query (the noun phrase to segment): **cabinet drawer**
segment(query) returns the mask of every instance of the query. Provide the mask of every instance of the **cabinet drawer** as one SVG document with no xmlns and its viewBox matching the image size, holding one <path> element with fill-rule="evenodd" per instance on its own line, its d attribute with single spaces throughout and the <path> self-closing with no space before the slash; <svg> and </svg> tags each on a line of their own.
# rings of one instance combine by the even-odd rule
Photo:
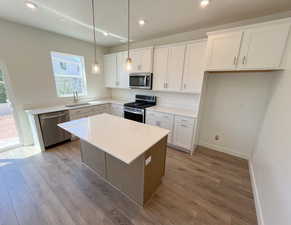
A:
<svg viewBox="0 0 291 225">
<path fill-rule="evenodd" d="M 91 112 L 95 114 L 97 114 L 104 113 L 109 111 L 109 106 L 107 105 L 100 105 L 92 107 Z"/>
<path fill-rule="evenodd" d="M 175 123 L 178 123 L 184 126 L 191 127 L 193 127 L 195 122 L 195 119 L 194 118 L 179 116 L 175 116 Z"/>
<path fill-rule="evenodd" d="M 70 115 L 75 115 L 88 114 L 92 111 L 91 110 L 90 108 L 86 108 L 84 109 L 78 109 L 70 110 Z"/>
<path fill-rule="evenodd" d="M 147 111 L 146 114 L 146 116 L 152 118 L 167 119 L 171 119 L 173 116 L 174 115 L 166 113 L 151 111 Z"/>
</svg>

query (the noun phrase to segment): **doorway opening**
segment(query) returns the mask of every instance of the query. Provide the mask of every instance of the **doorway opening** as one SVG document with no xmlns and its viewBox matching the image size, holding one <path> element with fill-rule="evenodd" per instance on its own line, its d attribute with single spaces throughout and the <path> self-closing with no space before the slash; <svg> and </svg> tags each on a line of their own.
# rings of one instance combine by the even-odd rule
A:
<svg viewBox="0 0 291 225">
<path fill-rule="evenodd" d="M 20 145 L 20 141 L 18 132 L 17 123 L 15 119 L 14 113 L 13 104 L 10 100 L 9 96 L 8 87 L 8 83 L 6 77 L 5 71 L 0 66 L 0 152 L 9 149 L 13 148 Z"/>
</svg>

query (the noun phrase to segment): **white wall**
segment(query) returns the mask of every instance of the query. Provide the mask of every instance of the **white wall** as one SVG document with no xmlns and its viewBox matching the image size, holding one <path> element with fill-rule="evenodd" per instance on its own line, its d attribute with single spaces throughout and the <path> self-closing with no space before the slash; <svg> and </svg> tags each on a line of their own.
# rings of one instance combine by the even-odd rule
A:
<svg viewBox="0 0 291 225">
<path fill-rule="evenodd" d="M 261 219 L 260 224 L 269 225 L 291 225 L 291 37 L 290 37 L 288 50 L 287 65 L 287 70 L 278 73 L 273 83 L 272 94 L 263 122 L 256 147 L 251 161 L 255 186 L 254 190 L 257 195 L 258 208 L 257 212 Z"/>
<path fill-rule="evenodd" d="M 208 73 L 207 78 L 206 85 L 203 96 L 203 108 L 201 112 L 201 119 L 199 135 L 199 143 L 200 145 L 246 158 L 250 157 L 255 145 L 258 132 L 263 116 L 265 112 L 270 94 L 270 87 L 274 76 L 274 72 L 246 72 L 234 73 L 230 72 L 228 73 Z M 219 140 L 215 140 L 215 135 L 219 135 Z"/>
<path fill-rule="evenodd" d="M 119 89 L 112 89 L 112 98 L 121 99 L 130 101 L 134 101 L 136 93 L 137 94 L 152 95 L 157 96 L 157 103 L 159 106 L 181 108 L 185 109 L 189 109 L 195 111 L 198 109 L 199 99 L 200 99 L 200 95 L 187 94 L 175 93 L 162 92 L 145 90 L 139 90 Z"/>
<path fill-rule="evenodd" d="M 63 104 L 67 102 L 71 102 L 73 98 L 61 98 L 57 97 L 52 70 L 50 55 L 50 51 L 56 51 L 84 56 L 85 58 L 88 93 L 87 98 L 93 98 L 104 97 L 110 95 L 104 87 L 104 80 L 102 75 L 93 75 L 90 71 L 90 66 L 93 60 L 93 46 L 89 43 L 70 38 L 64 36 L 22 25 L 0 20 L 1 33 L 0 38 L 0 61 L 4 64 L 7 69 L 8 79 L 15 96 L 15 102 L 18 113 L 21 129 L 23 136 L 23 142 L 30 145 L 32 141 L 29 128 L 24 109 L 36 107 Z M 105 49 L 98 47 L 97 52 L 100 63 L 102 60 Z"/>
</svg>

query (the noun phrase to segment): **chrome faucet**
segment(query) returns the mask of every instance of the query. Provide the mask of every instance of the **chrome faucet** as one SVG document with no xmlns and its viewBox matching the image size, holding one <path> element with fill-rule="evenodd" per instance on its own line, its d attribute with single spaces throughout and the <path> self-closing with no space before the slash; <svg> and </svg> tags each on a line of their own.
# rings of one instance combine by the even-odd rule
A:
<svg viewBox="0 0 291 225">
<path fill-rule="evenodd" d="M 76 91 L 73 92 L 74 99 L 74 103 L 77 103 L 79 100 L 78 92 Z"/>
</svg>

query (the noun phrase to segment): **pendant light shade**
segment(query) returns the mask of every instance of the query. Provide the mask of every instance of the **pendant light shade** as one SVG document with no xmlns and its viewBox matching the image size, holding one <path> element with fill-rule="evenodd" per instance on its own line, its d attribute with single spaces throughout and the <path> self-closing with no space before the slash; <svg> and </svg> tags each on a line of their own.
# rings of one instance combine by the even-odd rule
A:
<svg viewBox="0 0 291 225">
<path fill-rule="evenodd" d="M 126 60 L 126 69 L 128 72 L 132 70 L 132 60 L 129 56 Z"/>
<path fill-rule="evenodd" d="M 97 60 L 96 51 L 97 51 L 96 40 L 96 34 L 95 17 L 95 11 L 94 0 L 92 0 L 92 19 L 93 29 L 94 45 L 94 63 L 92 65 L 92 73 L 95 74 L 99 74 L 100 72 L 100 66 Z"/>
<path fill-rule="evenodd" d="M 100 72 L 100 65 L 97 63 L 93 63 L 92 66 L 92 73 L 95 74 L 99 74 Z"/>
<path fill-rule="evenodd" d="M 129 73 L 131 71 L 132 67 L 132 59 L 130 57 L 130 0 L 128 0 L 128 40 L 127 44 L 128 50 L 128 55 L 126 61 L 126 69 Z"/>
</svg>

